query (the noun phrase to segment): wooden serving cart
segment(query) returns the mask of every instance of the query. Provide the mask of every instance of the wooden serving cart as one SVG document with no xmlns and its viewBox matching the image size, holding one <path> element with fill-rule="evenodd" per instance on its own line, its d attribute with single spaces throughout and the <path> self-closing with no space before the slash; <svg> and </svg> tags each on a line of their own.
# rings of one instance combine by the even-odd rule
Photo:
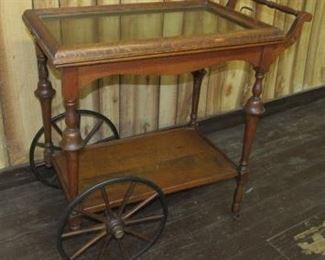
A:
<svg viewBox="0 0 325 260">
<path fill-rule="evenodd" d="M 304 22 L 311 20 L 311 15 L 265 0 L 252 0 L 258 3 L 296 17 L 288 33 L 233 10 L 237 0 L 229 0 L 226 6 L 203 0 L 199 1 L 171 2 L 54 9 L 27 10 L 22 17 L 35 40 L 39 73 L 39 83 L 35 93 L 41 102 L 43 125 L 34 138 L 30 150 L 30 165 L 36 177 L 49 186 L 62 187 L 70 203 L 60 222 L 57 246 L 63 259 L 86 258 L 136 259 L 155 243 L 164 228 L 168 212 L 164 196 L 166 194 L 236 177 L 237 183 L 232 208 L 233 213 L 238 216 L 244 188 L 249 172 L 248 163 L 258 120 L 265 110 L 261 99 L 262 83 L 265 74 L 276 57 L 298 39 Z M 77 110 L 80 90 L 96 79 L 111 75 L 126 74 L 148 75 L 179 74 L 191 71 L 193 78 L 192 110 L 189 124 L 142 135 L 120 139 L 115 125 L 105 116 L 89 110 Z M 245 107 L 247 117 L 241 158 L 238 168 L 198 130 L 197 114 L 201 83 L 207 67 L 220 64 L 232 60 L 244 60 L 252 65 L 257 75 L 251 96 Z M 84 42 L 65 38 L 59 32 L 66 24 L 73 23 L 83 25 L 85 20 L 105 22 L 115 18 L 120 22 L 131 17 L 135 23 L 140 18 L 150 24 L 152 16 L 163 15 L 170 18 L 195 12 L 217 26 L 200 29 L 192 28 L 189 33 L 178 33 L 160 36 L 141 36 L 127 35 L 123 38 L 98 37 Z M 47 63 L 61 73 L 65 113 L 52 117 L 51 102 L 55 92 L 48 78 Z M 93 123 L 93 128 L 84 131 L 82 122 Z M 37 160 L 38 150 L 42 150 L 42 158 Z M 82 33 L 91 33 L 84 27 Z"/>
</svg>

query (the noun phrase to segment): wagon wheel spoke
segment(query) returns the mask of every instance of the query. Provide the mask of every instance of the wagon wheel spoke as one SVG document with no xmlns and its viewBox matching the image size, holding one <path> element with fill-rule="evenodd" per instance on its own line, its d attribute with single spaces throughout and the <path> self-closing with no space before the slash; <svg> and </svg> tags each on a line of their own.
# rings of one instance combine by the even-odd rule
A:
<svg viewBox="0 0 325 260">
<path fill-rule="evenodd" d="M 93 245 L 106 235 L 106 231 L 107 230 L 103 231 L 96 236 L 90 240 L 83 246 L 72 255 L 70 259 L 72 260 L 77 258 L 79 256 L 91 246 Z"/>
<path fill-rule="evenodd" d="M 105 252 L 109 245 L 113 237 L 111 236 L 113 235 L 108 235 L 110 236 L 107 236 L 100 250 L 98 255 L 97 260 L 99 260 L 104 256 Z"/>
<path fill-rule="evenodd" d="M 142 223 L 155 221 L 162 220 L 164 217 L 164 215 L 152 215 L 154 216 L 150 216 L 137 219 L 125 221 L 124 223 L 126 226 L 131 225 L 140 224 Z"/>
<path fill-rule="evenodd" d="M 78 230 L 64 233 L 60 236 L 63 238 L 66 238 L 74 236 L 81 235 L 85 234 L 102 230 L 106 228 L 105 224 L 100 224 L 92 227 Z"/>
<path fill-rule="evenodd" d="M 125 207 L 127 204 L 129 200 L 129 199 L 133 193 L 135 188 L 136 184 L 135 182 L 131 182 L 124 196 L 120 209 L 118 213 L 118 216 L 121 216 L 124 211 Z"/>
<path fill-rule="evenodd" d="M 96 123 L 96 124 L 84 139 L 84 144 L 88 144 L 88 143 L 90 140 L 99 129 L 102 125 L 104 122 L 104 120 L 101 120 Z"/>
<path fill-rule="evenodd" d="M 85 211 L 86 210 L 79 209 L 75 209 L 74 211 L 82 215 L 84 215 L 88 217 L 93 220 L 103 223 L 106 223 L 106 220 L 103 218 L 93 213 Z"/>
<path fill-rule="evenodd" d="M 108 197 L 108 195 L 105 188 L 102 188 L 101 190 L 101 194 L 105 204 L 105 210 L 104 210 L 107 217 L 111 219 L 114 218 L 114 214 L 111 208 L 110 203 Z"/>
<path fill-rule="evenodd" d="M 135 237 L 144 241 L 149 242 L 150 242 L 150 239 L 146 236 L 136 231 L 132 230 L 128 228 L 126 228 L 125 231 L 126 233 Z"/>
<path fill-rule="evenodd" d="M 63 136 L 63 132 L 60 127 L 56 124 L 57 123 L 53 121 L 52 123 L 51 121 L 51 123 L 53 127 L 56 131 L 61 137 Z"/>
<path fill-rule="evenodd" d="M 120 240 L 117 240 L 118 246 L 122 259 L 125 260 L 129 259 L 128 256 L 127 252 L 123 250 L 122 243 Z"/>
<path fill-rule="evenodd" d="M 149 197 L 145 200 L 140 203 L 131 210 L 124 215 L 122 217 L 123 220 L 125 220 L 137 212 L 141 209 L 145 207 L 147 205 L 154 199 L 159 195 L 156 193 L 153 194 L 153 195 Z"/>
</svg>

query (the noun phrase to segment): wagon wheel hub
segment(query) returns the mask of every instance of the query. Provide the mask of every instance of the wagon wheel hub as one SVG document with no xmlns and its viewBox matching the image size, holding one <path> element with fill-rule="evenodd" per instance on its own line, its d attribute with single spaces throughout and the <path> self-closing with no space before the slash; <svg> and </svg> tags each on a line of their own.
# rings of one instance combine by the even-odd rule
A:
<svg viewBox="0 0 325 260">
<path fill-rule="evenodd" d="M 122 239 L 125 233 L 123 225 L 120 220 L 116 219 L 112 219 L 110 222 L 109 227 L 109 229 L 112 233 L 115 239 Z"/>
</svg>

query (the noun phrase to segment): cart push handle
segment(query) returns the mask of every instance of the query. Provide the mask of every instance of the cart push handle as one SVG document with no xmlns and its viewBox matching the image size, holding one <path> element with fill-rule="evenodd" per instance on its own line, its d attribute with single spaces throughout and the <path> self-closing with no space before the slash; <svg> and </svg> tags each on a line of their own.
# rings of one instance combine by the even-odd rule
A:
<svg viewBox="0 0 325 260">
<path fill-rule="evenodd" d="M 312 19 L 312 14 L 309 13 L 304 11 L 298 11 L 287 6 L 282 5 L 271 1 L 265 0 L 251 0 L 258 4 L 264 5 L 270 8 L 283 12 L 287 14 L 296 16 L 295 20 L 291 26 L 286 36 L 287 44 L 288 45 L 290 45 L 295 42 L 298 37 L 300 34 L 302 27 L 305 22 L 310 22 Z M 226 5 L 227 8 L 234 9 L 237 2 L 237 0 L 228 0 L 227 4 Z"/>
</svg>

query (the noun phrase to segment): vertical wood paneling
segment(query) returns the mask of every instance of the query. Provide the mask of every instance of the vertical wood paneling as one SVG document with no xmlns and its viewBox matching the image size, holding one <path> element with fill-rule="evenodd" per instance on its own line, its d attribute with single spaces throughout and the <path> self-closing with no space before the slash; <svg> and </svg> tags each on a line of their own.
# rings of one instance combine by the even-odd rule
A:
<svg viewBox="0 0 325 260">
<path fill-rule="evenodd" d="M 159 96 L 159 83 L 160 81 L 158 76 L 143 76 L 125 75 L 121 77 L 120 97 L 120 132 L 121 136 L 128 136 L 154 130 L 158 128 L 158 118 L 159 104 L 158 100 Z M 136 18 L 133 16 L 123 16 L 121 19 L 121 40 L 131 37 L 148 38 L 148 36 L 155 37 L 160 37 L 162 34 L 163 25 L 162 27 L 163 18 L 163 14 L 143 14 L 145 15 L 140 15 Z M 145 2 L 153 2 L 151 1 L 147 1 L 127 0 L 120 3 Z"/>
<path fill-rule="evenodd" d="M 176 123 L 181 125 L 189 122 L 189 119 L 191 108 L 190 104 L 192 99 L 193 81 L 192 74 L 188 73 L 179 76 L 178 95 L 177 100 L 177 104 Z M 184 13 L 183 20 L 182 31 L 182 35 L 189 36 L 195 34 L 199 34 L 203 32 L 203 16 L 201 12 L 189 11 Z"/>
<path fill-rule="evenodd" d="M 242 76 L 242 82 L 238 82 L 236 85 L 241 89 L 241 93 L 238 96 L 238 103 L 237 108 L 246 104 L 247 100 L 252 94 L 252 87 L 255 80 L 255 73 L 252 68 L 253 67 L 249 64 L 244 64 L 240 62 L 241 63 L 238 63 L 239 69 L 242 69 L 243 74 L 239 74 L 241 73 L 237 72 L 238 76 Z M 240 11 L 246 15 L 257 19 L 259 5 L 255 4 L 254 2 L 249 0 L 244 0 L 246 1 L 239 1 L 239 3 L 237 6 L 237 10 Z M 234 66 L 232 61 L 231 63 L 230 61 L 230 66 L 228 64 L 228 68 L 229 67 Z M 243 9 L 243 7 L 248 7 L 248 9 L 246 8 Z M 224 110 L 222 111 L 228 111 L 228 109 Z M 231 71 L 228 72 L 231 73 Z"/>
<path fill-rule="evenodd" d="M 325 36 L 325 31 L 324 27 L 325 21 L 325 14 L 324 16 L 325 10 L 325 4 L 323 0 L 323 4 L 321 7 L 322 12 L 320 24 L 322 26 L 320 30 L 320 33 L 318 34 L 319 40 L 318 39 L 319 45 L 317 46 L 317 50 L 316 52 L 317 54 L 315 58 L 314 69 L 314 73 L 312 77 L 312 82 L 311 87 L 315 86 L 319 86 L 325 82 L 325 61 L 324 63 L 325 57 L 325 50 L 324 46 Z"/>
<path fill-rule="evenodd" d="M 2 103 L 1 99 L 2 99 L 0 95 L 0 170 L 8 165 L 9 165 L 8 151 L 7 147 L 7 143 L 9 140 L 7 141 L 5 133 L 2 108 Z M 2 94 L 4 90 L 5 86 L 4 75 L 5 73 L 4 66 L 0 64 L 0 94 Z M 5 58 L 4 48 L 0 48 L 0 60 L 4 62 Z M 2 32 L 2 26 L 0 26 L 0 45 L 1 47 L 3 33 Z"/>
<path fill-rule="evenodd" d="M 309 45 L 310 41 L 312 27 L 313 23 L 318 22 L 316 19 L 313 19 L 311 23 L 306 24 L 303 33 L 297 43 L 297 46 L 295 56 L 295 60 L 293 66 L 293 70 L 291 75 L 292 81 L 291 87 L 292 89 L 292 93 L 295 93 L 300 91 L 304 89 L 304 74 L 306 67 L 307 58 Z M 316 3 L 317 5 L 317 0 L 311 0 L 307 1 L 304 1 L 304 10 L 311 13 L 315 13 Z"/>
<path fill-rule="evenodd" d="M 294 62 L 295 54 L 297 48 L 297 44 L 294 45 L 287 49 L 280 57 L 278 64 L 277 71 L 276 75 L 277 75 L 276 83 L 275 96 L 276 98 L 281 97 L 287 95 L 292 91 L 291 78 Z M 303 1 L 289 0 L 288 2 L 282 3 L 293 8 L 299 10 L 303 9 Z M 291 26 L 294 21 L 294 16 L 286 15 L 284 19 L 284 29 L 287 33 Z"/>
<path fill-rule="evenodd" d="M 135 123 L 134 133 L 137 134 L 152 131 L 158 128 L 158 123 L 159 99 L 159 94 L 160 76 L 139 76 L 138 79 L 138 83 L 136 87 L 135 114 L 135 118 L 134 125 Z M 146 14 L 139 22 L 136 27 L 140 29 L 139 37 L 144 37 L 157 38 L 162 36 L 162 32 L 163 14 L 155 13 L 157 14 Z"/>
<path fill-rule="evenodd" d="M 242 61 L 229 62 L 227 68 L 227 73 L 222 90 L 222 99 L 221 112 L 229 111 L 240 106 L 243 99 L 243 89 L 245 85 L 248 74 L 247 69 L 250 67 Z"/>
<path fill-rule="evenodd" d="M 211 116 L 221 111 L 222 111 L 222 99 L 223 95 L 222 91 L 225 80 L 227 73 L 227 69 L 226 71 L 227 65 L 225 64 L 222 65 L 217 67 L 212 67 L 208 75 L 209 79 L 208 80 L 208 85 L 206 111 L 206 116 Z"/>
<path fill-rule="evenodd" d="M 265 88 L 264 93 L 266 91 L 265 96 L 264 94 L 265 100 L 270 100 L 276 97 L 281 94 L 281 86 L 277 86 L 277 75 L 279 63 L 279 60 L 281 60 L 284 54 L 281 54 L 279 58 L 274 62 L 270 68 L 270 70 L 267 75 L 265 81 Z M 273 25 L 274 25 L 283 30 L 285 26 L 285 14 L 281 12 L 277 11 L 274 12 L 274 16 Z M 288 0 L 278 0 L 278 3 L 287 5 Z"/>
<path fill-rule="evenodd" d="M 6 137 L 4 131 L 4 127 L 2 114 L 1 103 L 0 104 L 0 169 L 1 169 L 8 165 L 9 161 L 8 160 L 8 154 L 7 147 L 6 142 L 7 144 Z"/>
<path fill-rule="evenodd" d="M 177 103 L 178 83 L 178 76 L 170 76 L 162 75 L 160 80 L 159 107 L 159 127 L 162 128 L 174 125 L 176 124 Z M 183 29 L 183 13 L 165 13 L 163 19 L 164 19 L 163 24 L 163 37 L 169 37 L 176 36 L 181 34 Z"/>
<path fill-rule="evenodd" d="M 134 130 L 136 111 L 135 112 L 136 102 L 136 88 L 137 82 L 139 77 L 134 75 L 121 75 L 120 88 L 120 107 L 119 105 L 120 113 L 120 119 L 119 130 L 121 136 L 130 136 L 134 134 Z M 130 18 L 120 17 L 120 34 L 121 40 L 124 40 L 128 35 L 132 35 L 137 34 L 137 28 L 131 28 L 132 21 Z M 128 1 L 121 1 L 121 4 L 130 2 Z M 137 2 L 136 0 L 133 2 Z"/>
<path fill-rule="evenodd" d="M 116 4 L 121 0 L 9 0 L 0 2 L 0 55 L 1 59 L 0 70 L 1 85 L 0 92 L 0 115 L 0 168 L 6 165 L 26 162 L 28 148 L 32 137 L 41 124 L 40 107 L 33 93 L 37 83 L 37 74 L 35 54 L 31 38 L 21 20 L 21 15 L 25 9 L 70 6 Z M 111 119 L 119 128 L 122 136 L 127 136 L 187 122 L 189 118 L 192 89 L 192 75 L 187 74 L 178 76 L 153 76 L 117 75 L 94 82 L 91 87 L 82 92 L 81 107 L 100 111 Z M 313 23 L 305 26 L 301 37 L 298 42 L 282 55 L 271 68 L 265 81 L 263 96 L 265 101 L 321 85 L 325 83 L 325 47 L 323 43 L 325 39 L 323 27 L 325 16 L 325 0 L 272 0 L 297 9 L 303 9 L 314 14 Z M 65 41 L 72 39 L 82 41 L 109 39 L 115 40 L 124 39 L 131 36 L 146 37 L 174 36 L 179 34 L 204 33 L 225 29 L 221 21 L 216 24 L 208 18 L 203 18 L 197 13 L 181 14 L 164 14 L 140 18 L 136 22 L 130 17 L 121 19 L 118 15 L 108 20 L 104 18 L 84 20 L 83 25 L 72 22 L 65 24 L 53 24 L 53 30 L 57 32 L 57 37 Z M 240 107 L 250 95 L 254 74 L 249 65 L 239 61 L 223 64 L 218 67 L 209 68 L 202 86 L 199 108 L 199 117 L 203 118 Z M 246 5 L 256 8 L 257 18 L 281 28 L 288 29 L 292 21 L 289 17 L 271 9 L 252 4 L 252 0 L 238 0 L 237 10 Z M 60 84 L 56 70 L 49 75 L 57 94 L 53 103 L 53 114 L 63 111 Z M 143 2 L 145 0 L 122 0 L 122 3 Z M 215 0 L 224 5 L 228 0 Z M 246 11 L 242 11 L 249 15 L 256 15 Z M 84 30 L 90 32 L 85 35 Z"/>
<path fill-rule="evenodd" d="M 205 117 L 207 112 L 208 103 L 209 85 L 209 77 L 211 69 L 210 68 L 206 68 L 207 73 L 204 77 L 202 82 L 198 111 L 198 117 L 201 118 Z M 203 17 L 202 26 L 202 31 L 203 33 L 212 34 L 217 32 L 217 24 L 213 18 L 213 16 L 205 16 Z"/>
<path fill-rule="evenodd" d="M 33 94 L 37 80 L 36 72 L 37 70 L 33 45 L 29 35 L 21 19 L 21 15 L 25 9 L 32 8 L 32 1 L 10 0 L 12 1 L 0 1 L 0 22 L 2 29 L 0 39 L 0 50 L 2 59 L 0 64 L 1 70 L 1 80 L 2 82 L 0 92 L 4 125 L 4 130 L 7 140 L 6 147 L 9 154 L 9 163 L 14 164 L 25 162 L 30 141 L 38 126 L 41 118 L 39 111 L 39 105 Z"/>
<path fill-rule="evenodd" d="M 177 101 L 176 124 L 179 125 L 186 124 L 189 120 L 190 111 L 191 107 L 190 107 L 192 95 L 192 75 L 188 73 L 179 76 L 177 99 Z"/>
<path fill-rule="evenodd" d="M 119 109 L 120 99 L 120 75 L 115 75 L 99 80 L 99 84 L 100 112 L 106 116 L 111 119 L 115 126 L 119 129 L 119 123 L 120 113 Z M 121 36 L 120 23 L 120 19 L 119 15 L 114 17 L 107 18 L 103 17 L 99 18 L 98 23 L 98 36 L 99 40 L 110 41 L 119 40 Z M 97 3 L 99 5 L 118 4 L 120 0 L 98 0 Z"/>
<path fill-rule="evenodd" d="M 314 84 L 319 85 L 320 83 L 325 81 L 324 77 L 324 61 L 325 57 L 320 55 L 323 53 L 324 55 L 324 29 L 325 1 L 317 1 L 316 9 L 314 15 L 315 20 L 312 26 L 309 48 L 308 49 L 308 53 L 305 74 L 304 83 L 305 87 L 309 88 L 314 86 Z M 323 79 L 322 81 L 318 79 L 318 75 L 323 75 Z"/>
<path fill-rule="evenodd" d="M 159 128 L 165 128 L 176 124 L 177 101 L 177 97 L 178 77 L 176 76 L 161 76 L 160 84 L 159 113 L 159 118 L 158 125 L 159 123 Z"/>
<path fill-rule="evenodd" d="M 243 85 L 245 84 L 247 75 L 247 71 L 248 65 L 243 62 L 233 61 L 234 62 L 229 62 L 216 67 L 211 68 L 210 76 L 209 80 L 207 103 L 206 111 L 206 116 L 214 115 L 214 114 L 230 110 L 240 106 L 240 102 L 245 93 L 245 89 L 243 89 Z M 216 25 L 216 32 L 224 32 L 231 29 L 228 24 L 224 22 L 224 21 L 221 17 Z M 238 11 L 243 6 L 250 6 L 252 3 L 252 1 L 239 2 L 237 6 Z M 226 4 L 227 1 L 220 1 L 221 4 Z"/>
</svg>

